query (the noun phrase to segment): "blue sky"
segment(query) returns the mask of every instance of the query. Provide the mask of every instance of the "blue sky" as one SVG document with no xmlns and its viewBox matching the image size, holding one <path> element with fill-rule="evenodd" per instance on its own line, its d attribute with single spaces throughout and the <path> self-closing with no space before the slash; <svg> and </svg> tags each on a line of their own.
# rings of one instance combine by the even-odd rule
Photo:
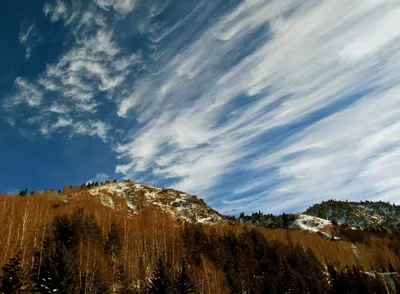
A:
<svg viewBox="0 0 400 294">
<path fill-rule="evenodd" d="M 204 198 L 210 205 L 224 213 L 261 211 L 274 213 L 300 211 L 314 203 L 329 199 L 380 200 L 400 203 L 400 148 L 399 144 L 400 116 L 399 66 L 400 62 L 400 5 L 393 1 L 348 1 L 342 0 L 310 1 L 215 0 L 211 1 L 137 0 L 48 1 L 6 0 L 0 12 L 0 63 L 0 191 L 11 192 L 26 188 L 40 190 L 78 184 L 91 180 L 130 178 L 139 182 L 180 189 Z"/>
</svg>

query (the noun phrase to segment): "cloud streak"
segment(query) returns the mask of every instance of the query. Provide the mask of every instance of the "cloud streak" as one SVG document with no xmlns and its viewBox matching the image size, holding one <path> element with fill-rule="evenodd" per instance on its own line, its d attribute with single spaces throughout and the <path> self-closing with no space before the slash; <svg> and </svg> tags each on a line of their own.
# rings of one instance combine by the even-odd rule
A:
<svg viewBox="0 0 400 294">
<path fill-rule="evenodd" d="M 25 30 L 21 30 L 19 37 L 19 43 L 25 47 L 25 56 L 26 60 L 30 59 L 32 52 L 32 50 L 35 44 L 36 28 L 35 23 L 33 23 Z"/>
</svg>

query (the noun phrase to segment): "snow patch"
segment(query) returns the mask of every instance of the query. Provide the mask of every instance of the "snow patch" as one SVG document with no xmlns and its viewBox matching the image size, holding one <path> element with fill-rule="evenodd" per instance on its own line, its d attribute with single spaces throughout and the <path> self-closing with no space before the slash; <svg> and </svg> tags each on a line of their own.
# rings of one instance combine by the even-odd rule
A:
<svg viewBox="0 0 400 294">
<path fill-rule="evenodd" d="M 319 232 L 326 227 L 331 226 L 331 221 L 316 217 L 303 214 L 300 214 L 296 220 L 294 221 L 292 226 L 295 227 L 299 228 L 306 231 Z"/>
</svg>

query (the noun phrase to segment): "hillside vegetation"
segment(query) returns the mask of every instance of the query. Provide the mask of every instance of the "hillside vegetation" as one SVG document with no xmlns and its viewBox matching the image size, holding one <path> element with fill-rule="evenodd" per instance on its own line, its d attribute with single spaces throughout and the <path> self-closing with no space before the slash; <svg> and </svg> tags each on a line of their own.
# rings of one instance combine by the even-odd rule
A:
<svg viewBox="0 0 400 294">
<path fill-rule="evenodd" d="M 3 268 L 0 292 L 5 293 L 389 293 L 396 293 L 400 288 L 398 279 L 394 273 L 387 276 L 380 274 L 400 269 L 399 240 L 393 242 L 384 234 L 367 236 L 368 242 L 355 236 L 350 240 L 331 241 L 314 233 L 291 229 L 270 229 L 249 224 L 243 225 L 231 218 L 222 216 L 210 208 L 199 198 L 173 190 L 161 189 L 128 182 L 123 184 L 112 183 L 75 187 L 67 187 L 62 191 L 48 191 L 19 196 L 0 195 L 0 258 Z"/>
<path fill-rule="evenodd" d="M 334 221 L 340 224 L 344 224 L 348 226 L 355 227 L 400 227 L 400 206 L 380 201 L 378 202 L 365 201 L 359 202 L 354 202 L 330 200 L 312 206 L 305 211 L 305 214 L 316 216 L 325 219 Z"/>
</svg>

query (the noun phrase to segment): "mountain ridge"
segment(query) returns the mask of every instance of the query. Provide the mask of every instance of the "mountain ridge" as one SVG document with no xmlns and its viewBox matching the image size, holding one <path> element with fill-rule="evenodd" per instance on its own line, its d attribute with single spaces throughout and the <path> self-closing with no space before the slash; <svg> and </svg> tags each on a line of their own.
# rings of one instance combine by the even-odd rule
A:
<svg viewBox="0 0 400 294">
<path fill-rule="evenodd" d="M 109 182 L 103 185 L 90 185 L 88 192 L 93 196 L 98 198 L 103 204 L 111 207 L 115 206 L 110 196 L 110 192 L 115 194 L 120 197 L 125 199 L 130 213 L 136 214 L 139 209 L 150 206 L 157 206 L 174 217 L 192 223 L 217 224 L 225 224 L 232 223 L 232 218 L 223 215 L 206 204 L 203 199 L 198 198 L 196 195 L 192 195 L 185 192 L 169 188 L 160 188 L 134 182 L 130 180 L 126 180 L 122 182 Z"/>
<path fill-rule="evenodd" d="M 254 213 L 250 216 L 246 216 L 242 213 L 237 217 L 225 216 L 209 206 L 203 199 L 185 192 L 169 188 L 160 188 L 127 180 L 121 182 L 91 183 L 87 184 L 88 192 L 99 200 L 104 205 L 116 208 L 113 199 L 125 200 L 130 214 L 137 214 L 138 210 L 150 206 L 157 206 L 162 210 L 180 221 L 187 221 L 191 223 L 201 223 L 210 225 L 221 224 L 232 224 L 236 223 L 258 225 L 273 229 L 280 228 L 298 229 L 321 234 L 328 238 L 333 227 L 339 225 L 358 229 L 382 227 L 398 227 L 400 223 L 400 206 L 380 201 L 376 202 L 368 201 L 355 202 L 330 200 L 315 204 L 302 213 L 276 215 L 260 213 Z"/>
<path fill-rule="evenodd" d="M 310 215 L 329 220 L 352 227 L 390 226 L 397 227 L 400 223 L 400 206 L 381 201 L 374 202 L 372 201 L 362 201 L 358 202 L 352 201 L 344 201 L 328 200 L 312 206 L 307 209 L 304 213 Z"/>
<path fill-rule="evenodd" d="M 371 201 L 345 201 L 329 200 L 314 204 L 303 212 L 297 213 L 285 213 L 278 215 L 259 212 L 255 212 L 248 216 L 242 213 L 237 217 L 224 215 L 211 207 L 202 199 L 195 195 L 170 188 L 160 188 L 126 179 L 120 182 L 107 180 L 103 183 L 89 182 L 77 187 L 67 186 L 61 194 L 75 195 L 66 193 L 65 190 L 75 188 L 86 189 L 88 193 L 103 205 L 120 210 L 127 210 L 130 215 L 137 214 L 139 210 L 151 206 L 156 206 L 179 221 L 186 221 L 192 223 L 201 223 L 210 225 L 221 224 L 232 224 L 239 223 L 243 225 L 257 225 L 272 229 L 283 228 L 298 229 L 326 235 L 333 226 L 340 225 L 354 229 L 400 227 L 400 206 L 380 201 L 375 202 Z M 28 190 L 20 191 L 20 195 L 26 195 Z"/>
</svg>

